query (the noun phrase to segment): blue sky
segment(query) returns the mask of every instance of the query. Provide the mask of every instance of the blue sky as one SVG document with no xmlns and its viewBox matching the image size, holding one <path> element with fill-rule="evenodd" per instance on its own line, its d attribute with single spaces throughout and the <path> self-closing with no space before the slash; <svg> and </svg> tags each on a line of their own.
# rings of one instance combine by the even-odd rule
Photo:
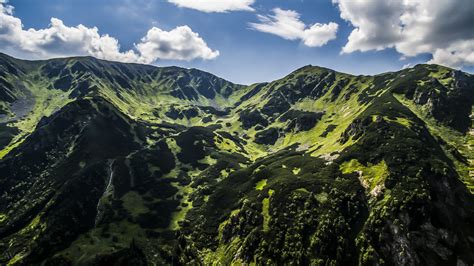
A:
<svg viewBox="0 0 474 266">
<path fill-rule="evenodd" d="M 435 63 L 443 63 L 443 51 L 460 50 L 461 45 L 453 46 L 452 43 L 430 42 L 431 48 L 411 53 L 410 44 L 420 47 L 426 43 L 411 43 L 398 37 L 396 41 L 385 41 L 384 29 L 373 28 L 383 24 L 385 18 L 365 12 L 368 8 L 361 6 L 351 7 L 352 2 L 343 7 L 344 0 L 333 2 L 329 0 L 255 0 L 250 6 L 253 10 L 218 12 L 205 12 L 191 8 L 180 7 L 165 0 L 156 1 L 146 0 L 73 0 L 69 1 L 53 0 L 11 0 L 3 5 L 11 5 L 14 9 L 7 15 L 20 19 L 24 29 L 44 29 L 50 27 L 52 17 L 60 19 L 66 27 L 74 27 L 81 23 L 88 28 L 97 27 L 100 35 L 108 34 L 119 42 L 121 52 L 133 49 L 153 26 L 163 31 L 170 31 L 179 26 L 186 25 L 203 40 L 212 53 L 218 51 L 218 56 L 207 53 L 207 57 L 198 55 L 191 59 L 173 60 L 172 56 L 153 58 L 152 64 L 160 66 L 174 65 L 202 69 L 234 82 L 247 84 L 277 79 L 302 66 L 312 64 L 354 74 L 373 74 L 400 69 L 404 66 L 427 62 L 432 59 L 434 54 L 442 56 Z M 304 44 L 303 39 L 289 40 L 274 34 L 253 29 L 249 23 L 261 23 L 257 15 L 269 16 L 274 13 L 274 8 L 293 11 L 299 14 L 299 20 L 309 27 L 316 23 L 327 24 L 332 22 L 338 25 L 335 38 L 318 47 L 312 47 Z M 350 52 L 340 53 L 348 42 L 348 37 L 356 28 L 373 30 L 376 36 L 368 41 L 352 42 Z M 47 53 L 36 56 L 31 49 L 26 52 L 24 47 L 15 47 L 14 42 L 3 44 L 0 40 L 0 50 L 24 58 L 55 57 Z M 465 62 L 460 59 L 446 64 L 472 72 L 472 65 L 469 61 Z M 365 16 L 378 25 L 366 25 L 356 19 Z M 472 35 L 468 32 L 459 38 L 459 42 L 470 39 Z M 457 54 L 463 53 L 471 56 L 471 48 L 464 49 Z M 398 7 L 380 6 L 389 11 Z M 427 37 L 435 36 L 439 33 L 434 30 Z M 65 55 L 75 55 L 73 50 Z M 349 10 L 343 15 L 342 8 Z"/>
</svg>

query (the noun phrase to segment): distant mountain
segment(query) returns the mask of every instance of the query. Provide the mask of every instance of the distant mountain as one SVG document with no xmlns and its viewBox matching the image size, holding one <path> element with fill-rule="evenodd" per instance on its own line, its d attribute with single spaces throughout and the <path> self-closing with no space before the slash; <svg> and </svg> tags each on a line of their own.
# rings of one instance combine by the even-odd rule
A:
<svg viewBox="0 0 474 266">
<path fill-rule="evenodd" d="M 418 65 L 409 69 L 372 76 L 354 76 L 319 67 L 306 66 L 279 80 L 247 86 L 234 84 L 200 70 L 108 62 L 89 57 L 26 61 L 0 54 L 0 210 L 0 264 L 19 265 L 83 265 L 244 264 L 381 265 L 474 265 L 474 132 L 473 127 L 474 75 L 436 65 Z"/>
</svg>

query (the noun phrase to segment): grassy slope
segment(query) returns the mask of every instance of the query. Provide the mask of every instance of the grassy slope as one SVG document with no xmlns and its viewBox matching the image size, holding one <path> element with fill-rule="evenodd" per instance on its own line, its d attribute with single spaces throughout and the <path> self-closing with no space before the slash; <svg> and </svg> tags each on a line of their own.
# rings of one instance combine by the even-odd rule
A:
<svg viewBox="0 0 474 266">
<path fill-rule="evenodd" d="M 212 100 L 200 95 L 195 100 L 179 99 L 168 94 L 176 85 L 175 80 L 187 74 L 186 70 L 176 69 L 177 75 L 166 77 L 168 69 L 158 69 L 139 66 L 126 66 L 138 69 L 128 79 L 134 89 L 126 89 L 119 84 L 100 77 L 71 73 L 76 84 L 86 80 L 99 89 L 80 96 L 71 96 L 72 90 L 65 91 L 52 88 L 60 75 L 48 78 L 40 71 L 47 61 L 29 68 L 23 78 L 35 101 L 32 111 L 19 120 L 11 121 L 10 125 L 20 130 L 7 147 L 0 151 L 0 158 L 9 153 L 34 131 L 40 119 L 53 113 L 78 97 L 98 95 L 108 100 L 128 119 L 146 124 L 154 129 L 161 129 L 159 123 L 167 122 L 187 126 L 217 126 L 235 138 L 229 138 L 215 130 L 204 157 L 193 163 L 207 165 L 207 169 L 200 169 L 177 158 L 184 148 L 177 141 L 181 135 L 175 131 L 171 136 L 156 139 L 148 136 L 144 150 L 150 149 L 161 140 L 165 140 L 172 152 L 177 166 L 163 177 L 173 179 L 186 168 L 192 183 L 170 182 L 177 191 L 173 197 L 179 196 L 178 204 L 182 206 L 171 211 L 168 225 L 158 229 L 148 230 L 140 227 L 134 220 L 150 211 L 149 193 L 128 192 L 121 197 L 125 211 L 131 215 L 132 222 L 125 220 L 109 223 L 106 231 L 111 233 L 105 237 L 103 227 L 90 229 L 57 255 L 87 263 L 93 253 L 110 254 L 128 247 L 133 240 L 149 241 L 150 232 L 165 234 L 170 231 L 188 230 L 180 225 L 198 214 L 210 215 L 212 208 L 220 209 L 219 193 L 226 195 L 230 202 L 217 217 L 205 216 L 209 223 L 215 223 L 217 248 L 210 246 L 197 250 L 204 262 L 218 261 L 229 262 L 255 261 L 258 257 L 277 256 L 264 245 L 259 247 L 254 258 L 233 257 L 237 251 L 247 247 L 260 229 L 254 232 L 234 232 L 229 228 L 237 226 L 234 216 L 240 218 L 239 229 L 250 219 L 249 213 L 261 218 L 260 223 L 250 225 L 260 228 L 268 242 L 281 232 L 294 235 L 293 229 L 281 228 L 289 213 L 297 220 L 291 222 L 299 223 L 319 217 L 321 224 L 311 226 L 310 240 L 302 238 L 301 243 L 311 242 L 312 247 L 324 250 L 326 241 L 334 241 L 328 231 L 326 221 L 335 220 L 340 233 L 357 242 L 362 261 L 370 261 L 380 251 L 368 237 L 369 233 L 355 235 L 351 230 L 361 227 L 359 222 L 340 214 L 339 204 L 346 197 L 358 198 L 349 214 L 363 216 L 364 201 L 358 191 L 362 185 L 373 198 L 368 219 L 363 227 L 369 232 L 379 219 L 391 215 L 385 208 L 405 198 L 399 195 L 399 190 L 385 187 L 393 170 L 393 163 L 380 158 L 373 160 L 351 158 L 347 152 L 357 154 L 359 147 L 367 144 L 349 130 L 366 118 L 370 120 L 369 127 L 375 127 L 386 122 L 391 127 L 411 132 L 426 125 L 431 135 L 440 137 L 471 160 L 468 166 L 457 161 L 443 145 L 444 152 L 454 164 L 462 179 L 472 191 L 472 178 L 468 175 L 472 167 L 471 135 L 464 135 L 431 118 L 424 108 L 398 94 L 392 95 L 393 85 L 407 72 L 389 73 L 373 77 L 335 73 L 335 79 L 319 97 L 304 97 L 291 104 L 290 110 L 324 113 L 314 127 L 306 131 L 282 132 L 274 145 L 257 144 L 253 141 L 260 130 L 255 127 L 244 130 L 238 115 L 244 110 L 262 110 L 276 97 L 282 96 L 288 86 L 298 89 L 301 78 L 327 76 L 328 69 L 306 67 L 270 84 L 257 84 L 244 88 L 236 86 L 235 92 L 227 96 L 219 94 Z M 212 121 L 204 123 L 201 118 L 208 112 L 199 109 L 197 117 L 172 119 L 165 114 L 173 104 L 179 111 L 198 106 L 212 106 L 218 109 L 232 108 L 226 115 L 212 115 Z M 111 63 L 82 59 L 69 59 L 64 67 L 70 69 L 78 62 L 115 74 L 127 76 L 125 70 L 117 68 Z M 217 167 L 225 156 L 237 154 L 250 160 L 232 167 Z M 294 157 L 272 159 L 273 154 L 293 146 L 306 154 Z M 442 84 L 449 84 L 447 68 L 433 68 L 429 74 L 429 78 L 438 78 Z M 290 123 L 280 121 L 281 114 L 275 117 L 265 116 L 269 127 L 283 129 Z M 37 216 L 26 228 L 37 232 L 42 230 L 41 216 Z M 286 258 L 295 260 L 302 255 L 285 245 Z M 308 200 L 300 215 L 286 205 L 300 206 L 302 198 Z M 264 86 L 259 92 L 242 102 L 238 100 L 258 86 Z M 194 91 L 200 78 L 188 80 Z M 360 175 L 358 181 L 343 176 L 355 173 Z M 164 245 L 160 252 L 172 253 L 171 246 Z M 18 253 L 9 263 L 20 260 L 24 253 Z M 202 191 L 214 189 L 218 192 L 203 196 Z M 314 213 L 308 210 L 308 206 L 321 209 Z M 154 166 L 147 166 L 150 172 L 161 168 Z M 339 175 L 336 180 L 328 179 L 327 175 Z M 8 218 L 4 214 L 0 214 L 0 223 Z M 154 246 L 149 251 L 158 252 L 161 248 Z M 340 256 L 324 259 L 340 261 Z M 318 165 L 319 169 L 311 169 L 310 165 Z M 125 164 L 131 169 L 130 160 Z M 203 244 L 193 238 L 197 245 Z M 129 154 L 128 161 L 135 155 Z M 26 231 L 19 235 L 29 235 Z M 348 244 L 338 243 L 343 247 Z"/>
</svg>

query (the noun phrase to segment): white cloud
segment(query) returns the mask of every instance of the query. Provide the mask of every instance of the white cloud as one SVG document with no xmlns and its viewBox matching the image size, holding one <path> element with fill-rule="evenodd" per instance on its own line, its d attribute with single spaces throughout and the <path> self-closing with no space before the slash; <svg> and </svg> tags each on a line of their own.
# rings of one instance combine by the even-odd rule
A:
<svg viewBox="0 0 474 266">
<path fill-rule="evenodd" d="M 331 22 L 327 24 L 323 24 L 317 23 L 313 25 L 309 28 L 304 31 L 302 40 L 306 46 L 313 47 L 319 47 L 325 45 L 329 41 L 335 39 L 338 28 L 338 24 L 334 23 L 335 22 Z"/>
<path fill-rule="evenodd" d="M 308 26 L 303 23 L 300 19 L 300 14 L 292 10 L 284 10 L 276 7 L 273 11 L 274 15 L 258 15 L 259 23 L 249 23 L 250 27 L 256 30 L 276 35 L 288 40 L 301 40 L 306 46 L 313 47 L 319 47 L 324 45 L 331 40 L 335 39 L 338 28 L 338 24 L 331 22 L 327 24 L 322 24 L 318 23 Z"/>
<path fill-rule="evenodd" d="M 455 42 L 447 47 L 445 48 L 439 48 L 435 50 L 433 54 L 433 58 L 427 63 L 441 64 L 451 66 L 460 66 L 467 65 L 474 66 L 474 38 L 473 40 L 461 41 Z"/>
<path fill-rule="evenodd" d="M 149 30 L 147 34 L 136 47 L 145 61 L 154 61 L 155 58 L 168 59 L 187 60 L 197 58 L 212 59 L 218 56 L 220 52 L 211 50 L 199 35 L 191 30 L 188 26 L 181 26 L 169 31 L 165 31 L 155 27 Z"/>
<path fill-rule="evenodd" d="M 66 26 L 60 19 L 52 18 L 49 27 L 42 29 L 24 29 L 21 20 L 13 15 L 13 7 L 5 4 L 5 0 L 0 0 L 0 50 L 12 52 L 16 55 L 38 59 L 57 57 L 81 55 L 89 55 L 103 59 L 126 62 L 151 63 L 161 59 L 190 60 L 199 58 L 204 59 L 212 59 L 218 56 L 220 52 L 211 50 L 203 39 L 187 26 L 180 26 L 168 32 L 155 27 L 151 28 L 145 37 L 131 50 L 121 52 L 118 40 L 106 34 L 101 36 L 97 27 L 89 28 L 83 25 L 72 27 Z"/>
<path fill-rule="evenodd" d="M 450 0 L 434 2 L 430 0 L 388 0 L 384 1 L 368 0 L 332 0 L 339 8 L 341 18 L 351 23 L 355 28 L 349 36 L 346 45 L 342 48 L 342 53 L 350 53 L 356 51 L 382 50 L 388 48 L 393 48 L 406 57 L 410 57 L 425 53 L 431 54 L 433 58 L 430 62 L 456 67 L 474 64 L 473 53 L 474 34 L 473 25 L 474 3 L 470 0 Z"/>
<path fill-rule="evenodd" d="M 172 3 L 179 7 L 189 8 L 209 13 L 214 12 L 218 12 L 223 13 L 221 12 L 238 11 L 255 11 L 251 6 L 256 0 L 168 0 L 168 2 Z"/>
</svg>

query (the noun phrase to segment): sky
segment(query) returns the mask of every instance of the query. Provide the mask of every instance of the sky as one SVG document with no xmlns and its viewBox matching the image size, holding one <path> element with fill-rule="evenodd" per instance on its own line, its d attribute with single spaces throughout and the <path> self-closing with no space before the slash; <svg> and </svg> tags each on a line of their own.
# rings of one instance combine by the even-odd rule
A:
<svg viewBox="0 0 474 266">
<path fill-rule="evenodd" d="M 436 63 L 470 72 L 474 72 L 474 1 L 469 0 L 253 0 L 31 0 L 0 0 L 0 51 L 24 59 L 43 59 L 61 57 L 89 55 L 108 60 L 166 66 L 173 65 L 204 70 L 236 83 L 247 84 L 278 79 L 303 66 L 311 64 L 353 74 L 376 74 L 389 71 L 394 71 L 421 63 Z"/>
</svg>

